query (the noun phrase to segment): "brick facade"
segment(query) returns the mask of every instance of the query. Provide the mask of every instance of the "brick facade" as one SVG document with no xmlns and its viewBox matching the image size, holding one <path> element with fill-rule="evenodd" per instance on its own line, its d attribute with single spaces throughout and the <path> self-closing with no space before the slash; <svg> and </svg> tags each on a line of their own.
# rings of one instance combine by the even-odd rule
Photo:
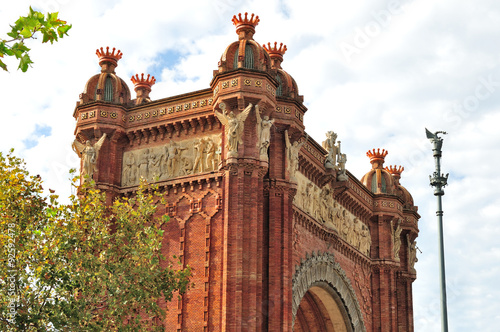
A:
<svg viewBox="0 0 500 332">
<path fill-rule="evenodd" d="M 418 213 L 410 194 L 399 183 L 402 168 L 383 169 L 384 154 L 379 151 L 369 152 L 373 170 L 359 180 L 339 166 L 327 167 L 327 150 L 305 134 L 303 119 L 307 110 L 293 78 L 280 67 L 286 47 L 269 44 L 263 47 L 252 39 L 259 17 L 242 15 L 233 17 L 239 38 L 224 51 L 209 88 L 163 99 L 151 101 L 148 96 L 155 79 L 136 76 L 132 78 L 138 98 L 132 99 L 127 85 L 113 72 L 122 53 L 101 49 L 98 53 L 102 70 L 88 81 L 74 112 L 77 121 L 75 135 L 81 143 L 89 140 L 93 145 L 105 132 L 107 136 L 100 150 L 96 168 L 92 175 L 99 188 L 107 192 L 109 201 L 118 196 L 133 195 L 141 175 L 158 184 L 166 199 L 166 204 L 159 207 L 158 214 L 168 213 L 172 220 L 165 226 L 164 251 L 166 256 L 176 255 L 193 268 L 194 288 L 168 304 L 168 315 L 163 324 L 171 331 L 330 331 L 333 327 L 347 331 L 413 331 L 412 284 L 416 276 L 411 245 L 418 234 Z M 254 105 L 245 118 L 236 151 L 230 149 L 228 131 L 216 113 L 241 115 L 250 104 Z M 273 121 L 267 153 L 259 149 L 259 122 L 266 115 Z M 285 135 L 291 143 L 299 141 L 298 170 L 294 173 Z"/>
</svg>

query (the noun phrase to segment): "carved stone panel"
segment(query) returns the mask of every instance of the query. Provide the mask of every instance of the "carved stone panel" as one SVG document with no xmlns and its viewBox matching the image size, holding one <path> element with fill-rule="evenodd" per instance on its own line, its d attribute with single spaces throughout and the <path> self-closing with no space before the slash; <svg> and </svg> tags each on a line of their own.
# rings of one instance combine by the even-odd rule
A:
<svg viewBox="0 0 500 332">
<path fill-rule="evenodd" d="M 122 186 L 131 186 L 138 185 L 141 178 L 145 179 L 149 182 L 164 181 L 172 178 L 217 170 L 218 165 L 220 161 L 221 147 L 221 139 L 220 135 L 212 135 L 203 137 L 178 141 L 171 141 L 164 145 L 130 151 L 126 151 L 123 158 L 122 179 Z"/>
<path fill-rule="evenodd" d="M 302 174 L 302 173 L 296 172 L 297 186 L 297 193 L 294 198 L 294 205 L 324 225 L 334 230 L 347 242 L 359 250 L 369 257 L 371 245 L 371 238 L 368 226 L 339 204 L 333 197 L 333 191 L 328 184 L 321 189 Z"/>
</svg>

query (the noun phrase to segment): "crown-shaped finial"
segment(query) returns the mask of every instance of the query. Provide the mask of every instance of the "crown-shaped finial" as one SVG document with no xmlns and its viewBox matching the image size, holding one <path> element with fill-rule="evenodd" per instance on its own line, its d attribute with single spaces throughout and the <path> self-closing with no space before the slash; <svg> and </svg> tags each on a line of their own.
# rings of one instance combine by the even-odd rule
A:
<svg viewBox="0 0 500 332">
<path fill-rule="evenodd" d="M 268 45 L 263 44 L 263 48 L 266 50 L 270 57 L 272 62 L 272 68 L 275 69 L 280 69 L 281 67 L 281 63 L 283 60 L 283 56 L 287 49 L 286 45 L 283 45 L 283 43 L 280 43 L 279 49 L 277 46 L 277 42 L 274 42 L 274 46 L 272 46 L 271 43 L 266 44 Z"/>
<path fill-rule="evenodd" d="M 240 39 L 252 39 L 253 35 L 255 32 L 255 27 L 258 23 L 260 21 L 259 17 L 252 13 L 250 18 L 248 18 L 248 13 L 245 13 L 243 18 L 240 12 L 237 17 L 235 14 L 232 19 L 233 24 L 236 26 L 236 32 L 239 36 Z"/>
<path fill-rule="evenodd" d="M 99 58 L 99 64 L 101 67 L 106 63 L 110 63 L 113 67 L 113 68 L 117 66 L 117 64 L 118 60 L 122 58 L 123 53 L 119 50 L 115 53 L 116 48 L 112 48 L 112 52 L 109 52 L 109 47 L 106 47 L 106 51 L 105 52 L 102 46 L 101 48 L 96 50 L 96 53 Z"/>
<path fill-rule="evenodd" d="M 135 74 L 137 75 L 131 77 L 131 81 L 132 81 L 134 85 L 136 90 L 140 88 L 145 88 L 151 90 L 151 86 L 155 84 L 156 80 L 154 76 L 150 76 L 149 73 L 146 78 L 144 78 L 144 74 L 143 72 L 139 78 L 139 74 Z"/>
<path fill-rule="evenodd" d="M 403 166 L 399 166 L 393 165 L 395 166 L 390 165 L 390 166 L 384 168 L 391 174 L 391 175 L 399 179 L 401 177 L 401 173 L 404 171 L 404 167 Z"/>
<path fill-rule="evenodd" d="M 388 153 L 389 152 L 384 149 L 380 150 L 380 148 L 378 149 L 374 149 L 370 150 L 366 153 L 369 158 L 370 158 L 370 162 L 373 166 L 373 168 L 383 168 L 384 159 Z"/>
<path fill-rule="evenodd" d="M 264 49 L 270 54 L 270 56 L 274 55 L 278 55 L 283 56 L 287 50 L 287 46 L 282 44 L 281 42 L 279 48 L 277 48 L 277 42 L 274 42 L 274 46 L 271 46 L 271 44 L 269 41 L 267 45 L 263 44 Z"/>
</svg>

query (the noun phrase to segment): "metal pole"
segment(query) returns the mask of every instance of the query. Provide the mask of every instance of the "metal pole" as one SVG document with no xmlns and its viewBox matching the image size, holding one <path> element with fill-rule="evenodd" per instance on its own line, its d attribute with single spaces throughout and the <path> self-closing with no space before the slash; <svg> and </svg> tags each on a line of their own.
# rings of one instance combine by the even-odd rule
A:
<svg viewBox="0 0 500 332">
<path fill-rule="evenodd" d="M 445 263 L 444 254 L 443 218 L 442 201 L 442 197 L 444 193 L 443 187 L 447 185 L 448 174 L 441 174 L 440 165 L 441 151 L 443 140 L 442 138 L 438 137 L 438 134 L 447 134 L 444 132 L 440 131 L 433 133 L 426 129 L 426 135 L 433 145 L 433 155 L 435 159 L 435 165 L 436 169 L 432 176 L 429 176 L 430 181 L 430 185 L 434 187 L 434 195 L 437 196 L 437 209 L 436 214 L 438 218 L 439 251 L 440 263 L 440 277 L 441 299 L 441 307 L 442 329 L 443 332 L 448 332 L 447 304 L 446 289 Z"/>
</svg>

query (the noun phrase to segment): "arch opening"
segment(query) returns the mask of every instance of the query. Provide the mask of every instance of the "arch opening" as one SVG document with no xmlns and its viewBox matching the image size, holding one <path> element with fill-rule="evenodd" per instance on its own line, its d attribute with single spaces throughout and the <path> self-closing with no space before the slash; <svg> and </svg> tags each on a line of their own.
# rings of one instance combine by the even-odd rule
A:
<svg viewBox="0 0 500 332">
<path fill-rule="evenodd" d="M 333 331 L 366 332 L 360 307 L 351 284 L 345 273 L 337 262 L 335 262 L 333 254 L 329 253 L 319 253 L 306 257 L 296 269 L 293 279 L 293 297 L 292 310 L 293 318 L 292 325 L 295 331 Z M 316 320 L 321 321 L 324 326 L 317 327 L 318 324 L 310 326 L 307 321 L 299 322 L 299 307 L 302 315 L 308 307 L 315 310 Z M 341 327 L 344 321 L 344 329 Z M 295 325 L 300 325 L 296 328 L 295 329 Z"/>
<path fill-rule="evenodd" d="M 353 331 L 349 316 L 344 304 L 340 297 L 331 286 L 324 282 L 316 282 L 304 295 L 300 302 L 296 315 L 293 331 L 298 332 L 349 332 Z"/>
</svg>

